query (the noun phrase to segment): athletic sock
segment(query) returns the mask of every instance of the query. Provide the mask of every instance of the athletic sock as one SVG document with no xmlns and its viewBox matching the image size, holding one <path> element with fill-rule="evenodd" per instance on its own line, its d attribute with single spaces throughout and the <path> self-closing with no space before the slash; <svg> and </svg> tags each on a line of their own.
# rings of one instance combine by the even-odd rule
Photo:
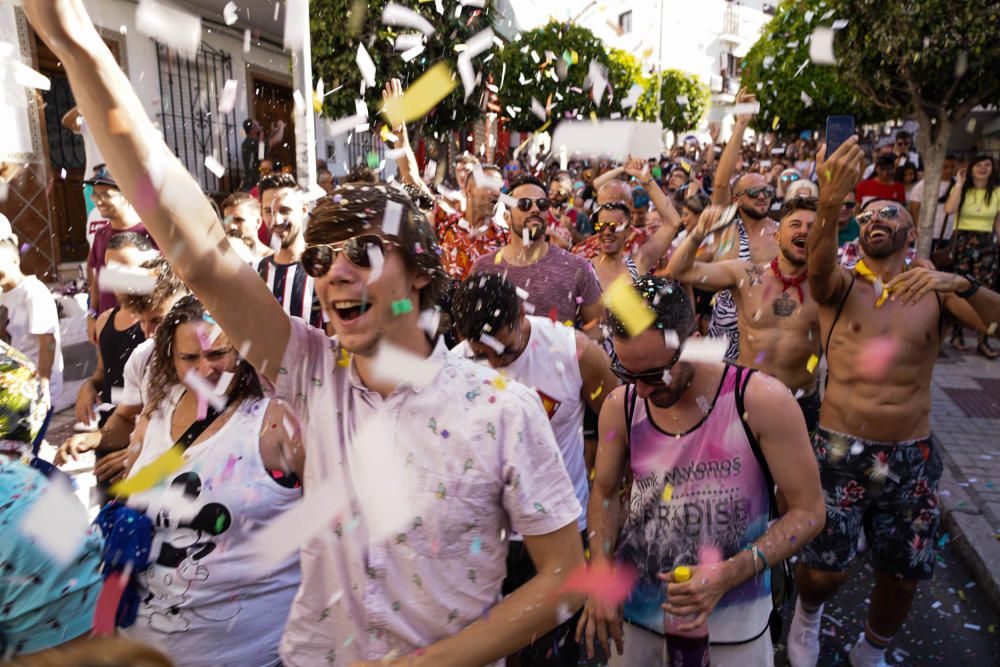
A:
<svg viewBox="0 0 1000 667">
<path fill-rule="evenodd" d="M 884 664 L 884 656 L 886 647 L 891 638 L 884 638 L 872 632 L 870 627 L 866 626 L 866 631 L 861 637 L 851 652 L 851 661 L 854 667 L 875 667 Z M 870 636 L 874 634 L 874 638 Z"/>
<path fill-rule="evenodd" d="M 809 624 L 818 624 L 822 617 L 824 603 L 814 606 L 809 605 L 802 600 L 801 595 L 797 599 L 795 613 L 800 616 L 803 620 Z"/>
</svg>

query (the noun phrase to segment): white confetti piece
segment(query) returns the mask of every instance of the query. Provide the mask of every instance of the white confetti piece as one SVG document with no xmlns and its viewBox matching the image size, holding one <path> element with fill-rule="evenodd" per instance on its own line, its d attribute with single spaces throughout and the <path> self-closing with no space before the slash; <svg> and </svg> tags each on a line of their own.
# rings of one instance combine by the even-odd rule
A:
<svg viewBox="0 0 1000 667">
<path fill-rule="evenodd" d="M 547 116 L 547 112 L 544 106 L 533 97 L 531 99 L 531 112 L 542 121 L 546 120 Z"/>
<path fill-rule="evenodd" d="M 651 123 L 622 120 L 575 121 L 563 120 L 556 128 L 552 136 L 551 145 L 555 151 L 565 147 L 569 156 L 608 157 L 612 159 L 623 160 L 628 156 L 643 158 L 659 158 L 662 146 L 662 126 L 659 122 Z"/>
<path fill-rule="evenodd" d="M 801 100 L 806 107 L 811 107 L 813 103 L 812 98 L 803 90 L 800 95 Z"/>
<path fill-rule="evenodd" d="M 226 169 L 213 155 L 206 155 L 204 161 L 204 166 L 218 178 L 222 178 L 226 170 Z"/>
<path fill-rule="evenodd" d="M 754 115 L 760 112 L 760 106 L 759 102 L 754 102 L 750 103 L 742 103 L 734 105 L 734 114 L 738 116 L 743 115 Z"/>
<path fill-rule="evenodd" d="M 371 270 L 367 283 L 370 284 L 376 281 L 381 275 L 384 264 L 384 257 L 381 249 L 377 244 L 370 243 L 366 245 L 366 250 Z"/>
<path fill-rule="evenodd" d="M 463 85 L 465 99 L 468 99 L 474 89 L 476 81 L 475 73 L 470 59 L 463 53 L 457 59 L 456 67 Z"/>
<path fill-rule="evenodd" d="M 231 79 L 225 81 L 224 87 L 219 99 L 219 107 L 218 109 L 220 114 L 227 114 L 232 111 L 235 105 L 236 97 L 238 89 L 238 81 Z"/>
<path fill-rule="evenodd" d="M 438 372 L 440 368 L 438 364 L 429 359 L 418 356 L 399 347 L 386 342 L 382 341 L 374 358 L 371 370 L 373 377 L 376 382 L 399 384 L 406 383 L 416 385 L 423 385 L 430 381 Z"/>
<path fill-rule="evenodd" d="M 395 38 L 394 45 L 394 49 L 398 51 L 406 51 L 415 47 L 423 44 L 424 36 L 420 33 L 402 33 Z"/>
<path fill-rule="evenodd" d="M 724 337 L 699 337 L 695 338 L 688 338 L 684 343 L 679 360 L 694 363 L 718 363 L 722 361 L 728 348 L 728 339 Z"/>
<path fill-rule="evenodd" d="M 238 8 L 235 2 L 229 1 L 223 9 L 223 17 L 226 25 L 232 25 L 238 20 Z"/>
<path fill-rule="evenodd" d="M 688 97 L 685 95 L 676 95 L 676 101 L 678 105 L 683 106 L 688 105 L 689 101 Z"/>
<path fill-rule="evenodd" d="M 202 28 L 201 18 L 154 0 L 140 0 L 135 13 L 136 27 L 139 32 L 160 42 L 175 50 L 185 58 L 195 58 L 200 45 Z"/>
<path fill-rule="evenodd" d="M 216 410 L 219 411 L 224 410 L 226 406 L 226 400 L 224 396 L 215 393 L 215 387 L 210 384 L 193 369 L 189 369 L 183 379 L 184 383 Z"/>
<path fill-rule="evenodd" d="M 20 532 L 33 541 L 36 546 L 61 565 L 67 564 L 73 560 L 86 538 L 89 524 L 86 510 L 76 497 L 69 483 L 60 477 L 53 477 L 42 492 L 27 510 L 19 526 Z"/>
<path fill-rule="evenodd" d="M 588 74 L 591 84 L 591 96 L 596 106 L 600 107 L 603 96 L 607 87 L 607 72 L 606 68 L 594 59 L 589 64 Z"/>
<path fill-rule="evenodd" d="M 430 36 L 435 30 L 432 24 L 426 19 L 414 11 L 399 4 L 390 2 L 384 9 L 382 15 L 382 24 L 411 28 L 421 31 L 425 35 Z"/>
<path fill-rule="evenodd" d="M 529 300 L 529 292 L 525 290 L 520 287 L 515 287 L 515 291 L 518 297 L 524 300 Z"/>
<path fill-rule="evenodd" d="M 811 62 L 818 65 L 832 65 L 836 64 L 836 59 L 834 53 L 833 44 L 835 32 L 832 28 L 820 27 L 814 30 L 810 40 L 809 54 Z"/>
<path fill-rule="evenodd" d="M 371 57 L 365 48 L 363 44 L 359 44 L 356 56 L 356 62 L 366 84 L 370 87 L 376 86 L 376 67 Z"/>
<path fill-rule="evenodd" d="M 124 294 L 151 294 L 156 284 L 156 278 L 143 269 L 112 265 L 105 266 L 99 273 L 98 279 L 100 291 Z"/>
<path fill-rule="evenodd" d="M 285 0 L 285 12 L 283 42 L 285 48 L 297 52 L 302 50 L 305 40 L 306 31 L 309 27 L 308 6 L 308 0 Z M 277 10 L 281 3 L 275 3 L 275 20 L 277 20 Z"/>
<path fill-rule="evenodd" d="M 676 349 L 680 347 L 680 341 L 679 336 L 675 330 L 670 329 L 664 331 L 664 338 L 665 344 L 668 348 L 672 349 Z"/>
<path fill-rule="evenodd" d="M 266 567 L 273 567 L 288 558 L 321 531 L 332 532 L 332 523 L 341 511 L 340 501 L 334 482 L 325 482 L 312 489 L 298 503 L 255 531 L 251 540 L 251 547 L 256 556 L 257 563 Z"/>
<path fill-rule="evenodd" d="M 391 200 L 386 203 L 382 224 L 382 231 L 389 235 L 398 235 L 402 213 L 402 204 Z"/>
<path fill-rule="evenodd" d="M 251 39 L 252 35 L 250 29 L 245 29 L 243 39 L 243 53 L 249 53 L 251 44 Z"/>
<path fill-rule="evenodd" d="M 408 62 L 412 60 L 421 54 L 425 49 L 425 44 L 420 44 L 406 51 L 401 54 L 401 58 L 404 62 Z"/>
<path fill-rule="evenodd" d="M 344 134 L 353 130 L 359 125 L 367 121 L 367 116 L 355 115 L 332 121 L 327 121 L 326 126 L 326 133 L 329 138 L 334 138 Z"/>
<path fill-rule="evenodd" d="M 832 26 L 831 26 L 833 30 L 840 30 L 846 27 L 850 22 L 846 19 L 838 19 L 833 22 Z"/>
<path fill-rule="evenodd" d="M 441 314 L 439 310 L 435 309 L 426 309 L 421 312 L 418 321 L 419 326 L 429 337 L 433 339 L 437 337 Z"/>
<path fill-rule="evenodd" d="M 494 337 L 486 333 L 482 333 L 479 338 L 479 341 L 494 350 L 498 355 L 503 354 L 506 348 L 504 344 Z"/>
</svg>

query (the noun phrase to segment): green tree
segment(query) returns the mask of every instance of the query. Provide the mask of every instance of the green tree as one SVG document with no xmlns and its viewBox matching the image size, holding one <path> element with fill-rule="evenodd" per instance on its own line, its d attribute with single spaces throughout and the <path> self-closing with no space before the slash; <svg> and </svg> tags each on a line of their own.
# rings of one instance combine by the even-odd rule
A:
<svg viewBox="0 0 1000 667">
<path fill-rule="evenodd" d="M 423 15 L 436 29 L 426 40 L 424 53 L 407 63 L 393 47 L 398 34 L 417 32 L 412 29 L 382 25 L 381 14 L 389 0 L 312 0 L 310 7 L 313 76 L 323 79 L 326 92 L 336 90 L 324 98 L 322 115 L 334 119 L 353 115 L 363 79 L 355 60 L 359 44 L 364 44 L 375 65 L 377 86 L 366 91 L 364 97 L 371 119 L 375 121 L 381 102 L 381 86 L 392 77 L 400 77 L 405 88 L 429 67 L 440 60 L 447 60 L 457 75 L 455 46 L 464 42 L 482 30 L 493 27 L 496 16 L 493 0 L 488 0 L 483 8 L 466 7 L 458 17 L 451 8 L 440 16 L 432 3 L 415 0 L 393 0 Z M 465 101 L 463 88 L 461 84 L 443 100 L 417 125 L 414 134 L 440 133 L 463 128 L 482 115 L 480 104 L 485 88 L 481 83 Z M 474 68 L 482 71 L 482 81 L 486 82 L 491 69 L 489 57 L 495 50 L 473 59 Z"/>
<path fill-rule="evenodd" d="M 641 65 L 627 53 L 615 50 L 611 55 L 601 40 L 589 30 L 581 26 L 551 21 L 547 25 L 521 33 L 503 49 L 494 70 L 503 74 L 499 96 L 504 115 L 508 117 L 511 129 L 532 132 L 544 123 L 532 111 L 532 97 L 543 107 L 550 103 L 549 118 L 553 121 L 569 116 L 586 118 L 593 112 L 602 117 L 622 111 L 620 103 L 634 82 L 633 76 L 641 75 Z M 603 67 L 611 87 L 611 103 L 607 90 L 598 108 L 593 101 L 588 77 L 591 61 Z"/>
<path fill-rule="evenodd" d="M 876 106 L 855 86 L 839 75 L 839 68 L 813 64 L 809 54 L 811 35 L 816 28 L 831 25 L 837 12 L 837 0 L 784 0 L 744 59 L 742 65 L 741 83 L 756 96 L 762 109 L 751 124 L 758 130 L 768 131 L 778 128 L 790 131 L 823 129 L 827 115 L 853 114 L 859 124 L 888 120 L 891 115 L 889 110 Z"/>
<path fill-rule="evenodd" d="M 839 17 L 850 20 L 847 27 L 838 34 L 835 45 L 840 74 L 877 105 L 890 111 L 902 108 L 915 117 L 920 127 L 915 138 L 924 163 L 926 183 L 919 224 L 918 250 L 923 257 L 929 256 L 942 165 L 953 129 L 975 106 L 1000 104 L 1000 88 L 997 84 L 997 73 L 1000 69 L 1000 42 L 995 35 L 1000 21 L 1000 3 L 977 0 L 911 0 L 905 3 L 872 3 L 867 0 L 838 0 L 833 4 Z"/>
<path fill-rule="evenodd" d="M 665 129 L 671 130 L 676 137 L 697 126 L 708 106 L 710 94 L 708 88 L 697 76 L 675 69 L 665 69 L 658 76 L 655 72 L 648 77 L 646 90 L 639 102 L 639 118 L 648 121 L 659 120 Z M 656 81 L 660 79 L 659 114 L 657 110 Z"/>
<path fill-rule="evenodd" d="M 648 89 L 650 84 L 643 72 L 641 63 L 633 54 L 617 48 L 613 48 L 608 51 L 608 78 L 613 94 L 610 109 L 601 108 L 605 113 L 612 112 L 620 112 L 623 118 L 639 118 L 641 105 L 638 101 L 627 109 L 622 108 L 622 104 L 634 84 L 641 85 L 644 89 Z"/>
</svg>

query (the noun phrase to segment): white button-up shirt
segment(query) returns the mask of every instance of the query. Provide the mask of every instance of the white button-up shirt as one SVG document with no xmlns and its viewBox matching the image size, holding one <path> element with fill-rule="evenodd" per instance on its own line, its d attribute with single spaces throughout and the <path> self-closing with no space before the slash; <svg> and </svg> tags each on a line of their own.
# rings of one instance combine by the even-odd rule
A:
<svg viewBox="0 0 1000 667">
<path fill-rule="evenodd" d="M 506 569 L 507 536 L 513 530 L 526 535 L 544 535 L 575 522 L 581 510 L 538 395 L 490 369 L 450 354 L 440 340 L 429 360 L 440 369 L 426 383 L 403 383 L 386 399 L 365 387 L 335 340 L 293 317 L 291 335 L 275 387 L 276 395 L 293 404 L 301 417 L 306 452 L 305 493 L 332 482 L 337 505 L 351 508 L 301 549 L 302 584 L 294 602 L 281 646 L 281 658 L 288 667 L 335 665 L 407 654 L 460 631 L 497 603 Z M 364 437 L 354 437 L 370 418 L 380 420 L 377 432 L 388 437 L 415 491 L 409 505 L 398 510 L 406 515 L 405 525 L 390 538 L 371 539 L 350 466 L 366 455 Z"/>
</svg>

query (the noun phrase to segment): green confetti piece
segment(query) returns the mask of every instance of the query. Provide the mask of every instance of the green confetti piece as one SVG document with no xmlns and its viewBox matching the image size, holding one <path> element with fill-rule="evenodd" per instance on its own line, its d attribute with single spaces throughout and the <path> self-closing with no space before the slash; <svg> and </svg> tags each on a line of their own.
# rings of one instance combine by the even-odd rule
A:
<svg viewBox="0 0 1000 667">
<path fill-rule="evenodd" d="M 413 311 L 413 307 L 412 302 L 407 298 L 395 301 L 391 304 L 393 315 L 396 316 L 403 314 L 409 313 Z"/>
<path fill-rule="evenodd" d="M 367 163 L 370 168 L 375 169 L 379 167 L 381 161 L 378 153 L 374 152 L 369 152 L 367 155 Z"/>
</svg>

